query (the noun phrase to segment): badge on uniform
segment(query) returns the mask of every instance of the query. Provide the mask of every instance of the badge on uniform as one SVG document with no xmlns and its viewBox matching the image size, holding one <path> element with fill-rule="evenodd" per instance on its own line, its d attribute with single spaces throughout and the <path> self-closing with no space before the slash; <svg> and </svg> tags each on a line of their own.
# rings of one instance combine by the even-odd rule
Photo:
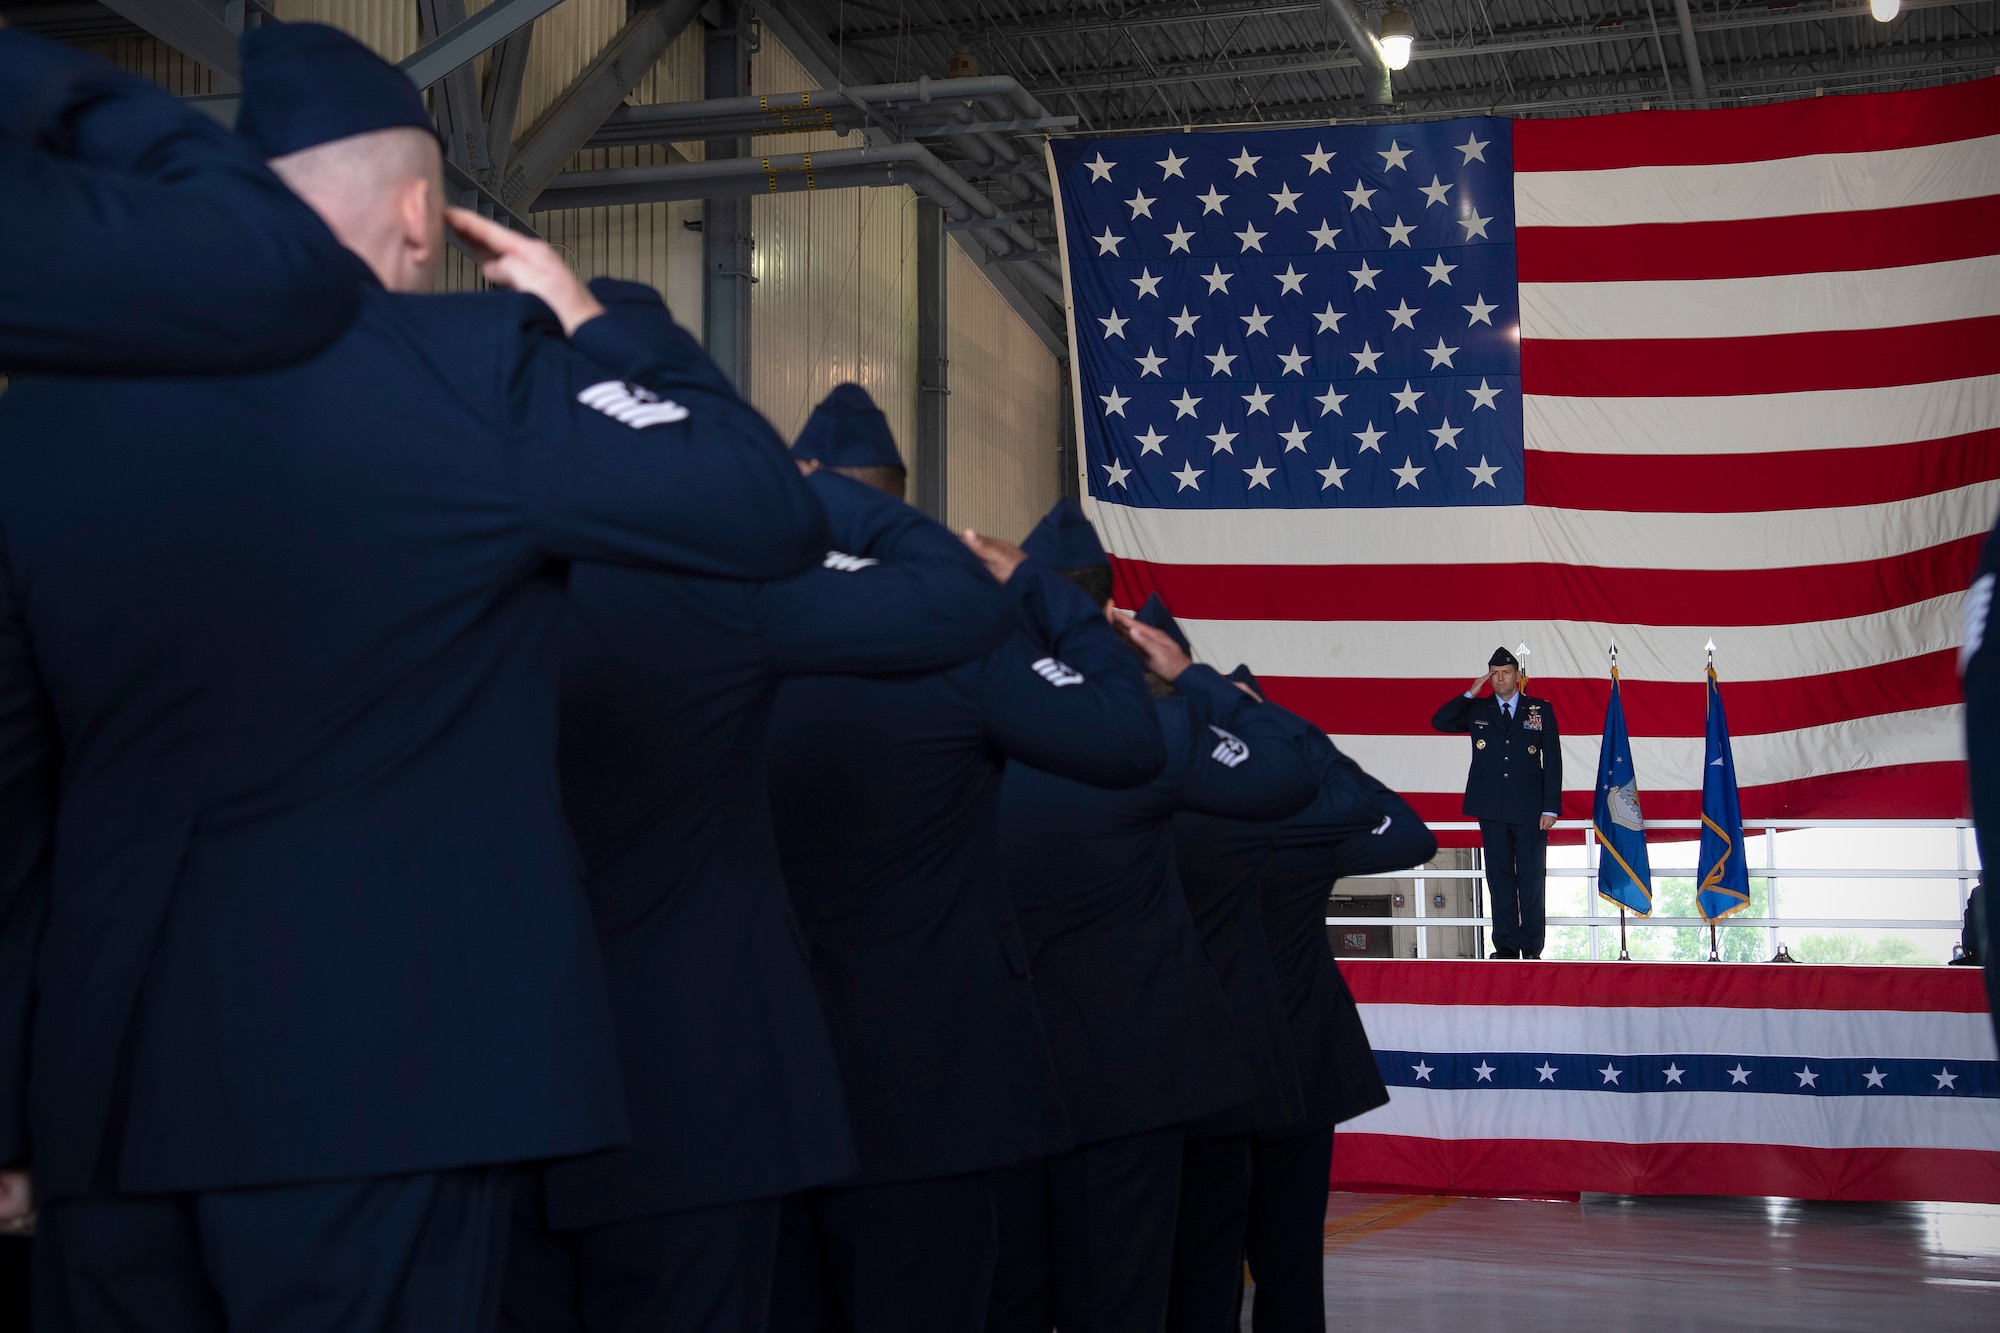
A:
<svg viewBox="0 0 2000 1333">
<path fill-rule="evenodd" d="M 1250 752 L 1247 743 L 1237 736 L 1210 723 L 1209 729 L 1220 739 L 1210 755 L 1213 760 L 1229 768 L 1235 768 L 1248 759 Z"/>
<path fill-rule="evenodd" d="M 690 414 L 688 409 L 645 388 L 614 379 L 591 385 L 577 395 L 577 401 L 637 430 L 663 424 L 671 424 L 686 420 Z"/>
<path fill-rule="evenodd" d="M 1487 743 L 1483 738 L 1475 742 L 1475 748 L 1483 750 L 1485 748 Z"/>
<path fill-rule="evenodd" d="M 1538 711 L 1531 710 L 1523 720 L 1522 726 L 1527 729 L 1539 730 L 1543 729 L 1543 719 Z"/>
<path fill-rule="evenodd" d="M 1081 684 L 1085 679 L 1082 673 L 1053 657 L 1044 657 L 1033 662 L 1030 668 L 1050 684 L 1059 688 Z"/>
</svg>

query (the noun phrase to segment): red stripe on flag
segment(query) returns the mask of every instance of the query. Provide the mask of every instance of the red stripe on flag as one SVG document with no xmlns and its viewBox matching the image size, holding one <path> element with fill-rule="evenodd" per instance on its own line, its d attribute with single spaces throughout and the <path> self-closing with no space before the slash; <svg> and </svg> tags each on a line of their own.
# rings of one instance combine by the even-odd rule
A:
<svg viewBox="0 0 2000 1333">
<path fill-rule="evenodd" d="M 2000 1204 L 2000 1154 L 1966 1150 L 1915 1148 L 1830 1149 L 1731 1143 L 1626 1144 L 1597 1141 L 1497 1139 L 1452 1140 L 1340 1130 L 1335 1134 L 1330 1184 L 1334 1190 L 1543 1197 L 1596 1193 L 1671 1195 L 1741 1195 L 1850 1200 L 1919 1200 Z"/>
<path fill-rule="evenodd" d="M 1530 453 L 1525 479 L 1528 504 L 1567 509 L 1686 513 L 1761 513 L 1771 509 L 1773 496 L 1782 496 L 1786 508 L 1817 509 L 1888 503 L 1947 491 L 2000 477 L 2000 429 L 1946 438 L 1864 448 L 1749 454 L 1675 455 Z"/>
<path fill-rule="evenodd" d="M 1657 111 L 1513 122 L 1513 159 L 1516 172 L 1563 171 L 1763 161 L 1817 154 L 1872 152 L 1961 140 L 2000 132 L 2000 79 L 1985 78 L 1939 88 L 1806 99 L 1757 107 L 1699 111 Z"/>
<path fill-rule="evenodd" d="M 1820 331 L 1748 337 L 1608 340 L 1523 339 L 1522 349 L 1523 392 L 1555 396 L 1598 397 L 1767 394 L 1878 387 L 1972 378 L 2000 372 L 2000 316 L 1895 327 Z"/>
<path fill-rule="evenodd" d="M 1965 259 L 2000 252 L 2000 238 L 1991 225 L 2000 199 L 1985 197 L 1891 209 L 1710 222 L 1645 224 L 1616 227 L 1524 227 L 1516 232 L 1518 274 L 1522 283 L 1617 281 L 1706 280 L 1889 268 Z"/>
<path fill-rule="evenodd" d="M 1623 569 L 1538 563 L 1495 565 L 1171 565 L 1112 557 L 1118 605 L 1135 609 L 1157 590 L 1177 617 L 1204 620 L 1370 620 L 1418 622 L 1560 618 L 1626 623 L 1637 612 L 1652 624 L 1769 625 L 1843 619 L 1879 612 L 1965 590 L 1984 537 L 1972 536 L 1882 560 L 1770 570 L 1731 571 Z"/>
<path fill-rule="evenodd" d="M 1953 818 L 1969 814 L 1965 766 L 1960 760 L 1862 768 L 1738 790 L 1746 828 L 1759 820 Z M 1696 789 L 1647 789 L 1642 793 L 1649 819 L 1693 820 L 1699 818 L 1701 792 Z M 1428 823 L 1466 821 L 1462 808 L 1462 792 L 1406 792 L 1401 793 Z M 1592 813 L 1593 794 L 1588 790 L 1565 792 L 1562 814 L 1565 819 L 1587 819 Z M 1477 846 L 1480 838 L 1476 830 L 1439 832 L 1439 842 L 1446 846 Z M 1686 841 L 1695 838 L 1693 830 L 1649 832 L 1649 841 Z M 1553 841 L 1580 842 L 1581 833 L 1558 830 Z"/>
<path fill-rule="evenodd" d="M 1987 1003 L 1981 974 L 1971 969 L 1804 965 L 1781 972 L 1750 968 L 1719 968 L 1703 963 L 1630 964 L 1547 962 L 1493 969 L 1482 962 L 1455 960 L 1344 959 L 1338 964 L 1358 1004 L 1515 1005 L 1610 1007 L 1676 1007 L 1986 1013 Z"/>
<path fill-rule="evenodd" d="M 1944 650 L 1825 676 L 1727 682 L 1725 695 L 1732 734 L 1737 738 L 1833 724 L 1882 714 L 1960 703 L 1955 650 Z M 1328 732 L 1345 735 L 1398 735 L 1427 732 L 1435 710 L 1464 690 L 1464 680 L 1330 677 L 1275 677 L 1259 674 L 1268 697 Z M 1703 735 L 1706 685 L 1701 681 L 1627 680 L 1621 682 L 1628 734 L 1643 737 L 1683 737 Z M 1536 677 L 1531 692 L 1553 704 L 1568 736 L 1596 733 L 1609 698 L 1609 678 Z"/>
</svg>

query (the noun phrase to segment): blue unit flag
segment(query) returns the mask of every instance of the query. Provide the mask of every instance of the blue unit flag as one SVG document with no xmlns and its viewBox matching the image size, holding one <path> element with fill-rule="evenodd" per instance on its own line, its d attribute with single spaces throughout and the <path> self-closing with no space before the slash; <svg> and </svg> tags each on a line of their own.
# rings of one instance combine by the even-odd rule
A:
<svg viewBox="0 0 2000 1333">
<path fill-rule="evenodd" d="M 1711 664 L 1707 670 L 1706 733 L 1702 796 L 1702 824 L 1698 868 L 1697 906 L 1704 918 L 1712 922 L 1747 908 L 1751 901 L 1733 753 L 1716 672 Z"/>
<path fill-rule="evenodd" d="M 1592 822 L 1600 845 L 1598 894 L 1640 915 L 1651 915 L 1652 901 L 1649 860 L 1630 744 L 1623 712 L 1618 672 L 1612 668 L 1612 688 L 1605 718 Z"/>
</svg>

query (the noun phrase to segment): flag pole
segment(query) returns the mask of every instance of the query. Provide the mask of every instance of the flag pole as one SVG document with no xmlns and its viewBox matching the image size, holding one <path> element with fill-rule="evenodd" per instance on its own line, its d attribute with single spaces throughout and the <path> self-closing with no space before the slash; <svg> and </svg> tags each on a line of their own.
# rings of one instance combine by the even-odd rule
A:
<svg viewBox="0 0 2000 1333">
<path fill-rule="evenodd" d="M 1712 962 L 1720 961 L 1718 939 L 1718 929 L 1714 920 L 1710 920 L 1711 948 L 1708 960 Z M 1713 662 L 1716 646 L 1711 637 L 1706 644 L 1707 657 L 1706 672 L 1713 673 Z"/>
<path fill-rule="evenodd" d="M 1619 961 L 1631 961 L 1627 942 L 1626 925 L 1627 909 L 1621 901 L 1619 907 L 1620 942 Z M 1609 647 L 1610 666 L 1615 688 L 1617 677 L 1617 649 L 1614 641 Z"/>
</svg>

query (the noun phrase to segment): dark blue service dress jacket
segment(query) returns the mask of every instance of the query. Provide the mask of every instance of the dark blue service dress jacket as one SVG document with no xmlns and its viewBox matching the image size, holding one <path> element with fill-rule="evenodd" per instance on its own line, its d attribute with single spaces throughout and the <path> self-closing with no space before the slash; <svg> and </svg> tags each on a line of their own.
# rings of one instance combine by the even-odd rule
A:
<svg viewBox="0 0 2000 1333">
<path fill-rule="evenodd" d="M 857 1185 L 912 1180 L 981 1170 L 1062 1150 L 1071 1142 L 1003 872 L 998 819 L 1002 772 L 1009 758 L 1088 782 L 1130 787 L 1152 780 L 1164 763 L 1159 732 L 1138 666 L 1088 596 L 1032 559 L 1016 569 L 1006 586 L 1020 619 L 1017 633 L 980 661 L 908 682 L 817 676 L 787 681 L 780 693 L 770 748 L 772 799 L 783 864 L 836 1047 L 860 1159 Z"/>
<path fill-rule="evenodd" d="M 1994 593 L 2000 582 L 2000 522 L 1996 524 L 1983 545 L 1967 600 L 1960 666 L 1966 704 L 1965 723 L 1971 808 L 1983 867 L 2000 867 L 2000 622 L 1995 618 Z M 1986 950 L 1984 974 L 1996 1035 L 2000 1037 L 2000 960 L 2000 908 L 1994 907 L 1994 885 L 1984 890 L 1986 933 L 1979 946 Z"/>
<path fill-rule="evenodd" d="M 1339 877 L 1404 869 L 1427 862 L 1438 851 L 1435 837 L 1407 803 L 1336 748 L 1317 725 L 1272 704 L 1276 719 L 1290 730 L 1293 742 L 1318 776 L 1320 788 L 1312 803 L 1294 816 L 1260 827 L 1268 848 L 1257 876 L 1267 930 L 1283 995 L 1302 1099 L 1300 1113 L 1289 1121 L 1265 1120 L 1257 1127 L 1278 1137 L 1345 1121 L 1389 1100 L 1353 997 L 1332 954 L 1325 923 L 1328 897 Z"/>
<path fill-rule="evenodd" d="M 1089 1143 L 1186 1121 L 1234 1105 L 1254 1092 L 1244 1041 L 1191 918 L 1175 862 L 1172 818 L 1183 810 L 1252 820 L 1282 818 L 1307 804 L 1315 789 L 1314 775 L 1260 706 L 1206 666 L 1193 665 L 1180 675 L 1172 697 L 1153 700 L 1168 758 L 1162 774 L 1143 787 L 1109 791 L 1022 764 L 1009 765 L 1002 800 L 1002 827 L 1009 885 L 1030 947 L 1035 983 L 1078 1143 Z"/>
<path fill-rule="evenodd" d="M 810 478 L 828 513 L 834 547 L 820 568 L 781 582 L 732 582 L 589 564 L 573 569 L 564 650 L 561 755 L 565 797 L 586 861 L 634 1118 L 632 1148 L 550 1168 L 545 1181 L 550 1224 L 571 1227 L 787 1193 L 847 1176 L 856 1166 L 836 1060 L 782 876 L 767 797 L 765 736 L 781 680 L 806 672 L 884 674 L 936 671 L 986 654 L 1015 628 L 1006 593 L 952 533 L 901 502 L 834 472 Z"/>
<path fill-rule="evenodd" d="M 267 167 L 249 144 L 160 88 L 98 59 L 14 29 L 0 32 L 0 256 L 0 373 L 196 374 L 245 372 L 290 364 L 322 349 L 353 321 L 366 269 Z"/>
<path fill-rule="evenodd" d="M 18 986 L 0 995 L 0 1162 L 31 1158 L 45 1197 L 112 1184 L 132 1192 L 191 1191 L 438 1169 L 592 1151 L 624 1140 L 627 1121 L 597 947 L 556 780 L 557 642 L 568 562 L 580 559 L 766 580 L 817 565 L 828 545 L 824 514 L 767 424 L 678 347 L 636 347 L 601 319 L 567 339 L 543 303 L 514 293 L 410 297 L 368 288 L 357 323 L 319 358 L 277 373 L 213 380 L 21 381 L 0 398 L 0 840 L 2 955 L 19 960 L 42 917 L 26 1114 L 20 1078 L 31 1015 Z M 46 824 L 51 780 L 60 783 L 52 845 Z"/>
<path fill-rule="evenodd" d="M 1472 753 L 1463 806 L 1464 813 L 1478 820 L 1534 825 L 1543 813 L 1561 813 L 1562 761 L 1559 728 L 1552 703 L 1522 693 L 1517 696 L 1514 717 L 1510 720 L 1490 693 L 1475 699 L 1459 694 L 1438 709 L 1431 723 L 1436 731 L 1471 735 Z"/>
</svg>

